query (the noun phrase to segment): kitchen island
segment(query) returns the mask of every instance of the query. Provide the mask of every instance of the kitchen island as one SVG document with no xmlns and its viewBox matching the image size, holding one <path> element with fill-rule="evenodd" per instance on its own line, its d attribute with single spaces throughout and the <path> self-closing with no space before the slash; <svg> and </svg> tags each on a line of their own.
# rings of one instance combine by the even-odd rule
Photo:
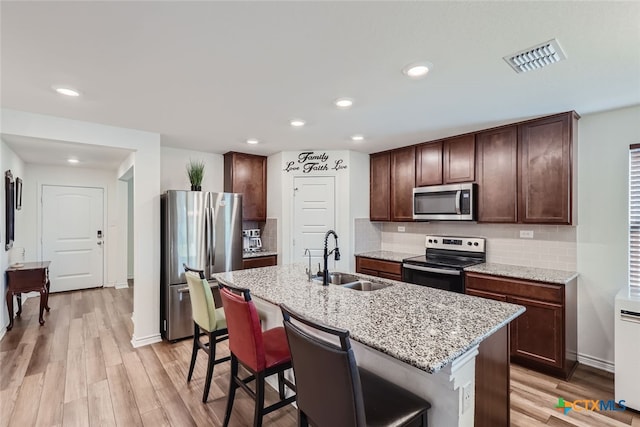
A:
<svg viewBox="0 0 640 427">
<path fill-rule="evenodd" d="M 505 326 L 525 310 L 520 306 L 364 275 L 357 275 L 365 279 L 392 285 L 372 292 L 357 291 L 334 285 L 324 287 L 316 282 L 308 282 L 304 265 L 294 264 L 215 274 L 215 278 L 224 283 L 250 289 L 256 303 L 269 314 L 264 327 L 269 328 L 282 325 L 282 318 L 277 304 L 282 303 L 312 319 L 333 326 L 349 330 L 358 363 L 393 382 L 430 401 L 429 426 L 474 426 L 475 380 L 475 362 L 479 345 L 493 335 L 503 337 L 491 351 L 505 354 L 508 364 L 508 352 Z M 508 395 L 508 384 L 503 394 Z"/>
</svg>

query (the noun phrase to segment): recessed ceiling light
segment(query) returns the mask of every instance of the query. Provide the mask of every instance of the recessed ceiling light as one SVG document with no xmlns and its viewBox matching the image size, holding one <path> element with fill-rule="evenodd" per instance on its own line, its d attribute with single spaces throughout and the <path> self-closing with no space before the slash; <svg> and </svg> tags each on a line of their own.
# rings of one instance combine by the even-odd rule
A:
<svg viewBox="0 0 640 427">
<path fill-rule="evenodd" d="M 352 141 L 363 141 L 365 136 L 357 134 L 359 135 L 354 135 L 351 137 Z"/>
<path fill-rule="evenodd" d="M 427 75 L 429 71 L 433 68 L 433 64 L 429 62 L 420 62 L 418 63 L 414 63 L 410 64 L 403 68 L 402 72 L 409 77 L 415 79 L 421 78 Z"/>
<path fill-rule="evenodd" d="M 68 88 L 70 87 L 56 86 L 51 87 L 58 93 L 63 95 L 72 97 L 76 97 L 80 96 L 80 92 L 74 89 Z"/>
<path fill-rule="evenodd" d="M 349 98 L 340 98 L 335 101 L 336 108 L 337 107 L 341 109 L 346 109 L 350 108 L 353 104 L 353 100 Z"/>
<path fill-rule="evenodd" d="M 305 125 L 305 121 L 300 119 L 293 119 L 290 121 L 290 125 L 294 127 L 301 127 Z"/>
<path fill-rule="evenodd" d="M 71 158 L 67 159 L 68 162 L 74 164 L 80 163 L 79 162 L 79 160 L 75 158 Z"/>
<path fill-rule="evenodd" d="M 259 140 L 254 138 L 249 138 L 251 139 L 247 139 L 246 142 L 247 144 L 251 144 L 254 145 L 259 143 Z"/>
</svg>

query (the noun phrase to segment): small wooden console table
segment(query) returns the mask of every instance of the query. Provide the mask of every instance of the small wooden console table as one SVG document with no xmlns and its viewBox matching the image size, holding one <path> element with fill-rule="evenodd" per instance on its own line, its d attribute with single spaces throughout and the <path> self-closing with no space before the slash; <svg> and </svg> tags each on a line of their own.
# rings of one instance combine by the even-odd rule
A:
<svg viewBox="0 0 640 427">
<path fill-rule="evenodd" d="M 18 309 L 16 315 L 20 316 L 22 310 L 21 293 L 36 291 L 40 293 L 40 302 L 39 321 L 40 325 L 44 325 L 43 312 L 45 308 L 49 312 L 48 299 L 50 284 L 48 272 L 50 261 L 43 261 L 41 262 L 29 262 L 19 266 L 11 266 L 6 271 L 6 281 L 7 285 L 6 296 L 6 301 L 10 320 L 6 330 L 11 330 L 13 326 L 13 296 L 17 295 Z"/>
</svg>

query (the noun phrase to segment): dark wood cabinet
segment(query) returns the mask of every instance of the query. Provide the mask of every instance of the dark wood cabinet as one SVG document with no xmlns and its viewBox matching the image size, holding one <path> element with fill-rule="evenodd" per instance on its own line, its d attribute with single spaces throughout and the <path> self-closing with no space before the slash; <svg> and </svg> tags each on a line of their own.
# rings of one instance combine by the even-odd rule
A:
<svg viewBox="0 0 640 427">
<path fill-rule="evenodd" d="M 390 176 L 390 159 L 391 157 L 389 152 L 374 154 L 370 155 L 370 221 L 388 221 L 391 219 L 390 200 L 390 191 L 391 187 Z"/>
<path fill-rule="evenodd" d="M 443 143 L 443 183 L 446 184 L 466 182 L 471 182 L 475 180 L 475 134 L 469 134 L 458 137 L 446 139 Z"/>
<path fill-rule="evenodd" d="M 518 126 L 519 151 L 518 176 L 519 187 L 518 222 L 528 223 L 572 224 L 572 164 L 573 150 L 576 146 L 578 116 L 574 111 L 524 123 Z"/>
<path fill-rule="evenodd" d="M 577 364 L 577 326 L 576 303 L 576 278 L 564 285 L 531 281 L 473 273 L 466 273 L 466 294 L 503 301 L 524 306 L 526 311 L 510 323 L 510 353 L 511 361 L 541 372 L 565 379 L 570 377 Z"/>
<path fill-rule="evenodd" d="M 263 156 L 234 152 L 229 152 L 224 155 L 224 192 L 243 193 L 243 220 L 248 221 L 266 221 L 266 216 L 267 204 L 266 199 L 267 193 L 266 178 L 266 166 L 267 158 Z"/>
<path fill-rule="evenodd" d="M 269 256 L 255 257 L 247 258 L 243 259 L 243 269 L 249 269 L 253 268 L 273 266 L 277 265 L 277 255 L 267 255 Z"/>
<path fill-rule="evenodd" d="M 366 257 L 356 256 L 356 272 L 359 273 L 400 281 L 402 280 L 402 266 L 400 262 L 396 262 Z"/>
<path fill-rule="evenodd" d="M 526 361 L 530 360 L 562 369 L 563 363 L 563 322 L 564 318 L 562 305 L 532 299 L 508 296 L 507 302 L 526 306 L 526 312 L 511 323 L 511 356 L 515 359 L 520 358 Z"/>
<path fill-rule="evenodd" d="M 477 146 L 476 163 L 478 190 L 478 222 L 513 223 L 517 222 L 517 142 L 517 126 L 511 126 L 478 133 L 476 137 Z"/>
<path fill-rule="evenodd" d="M 413 190 L 415 186 L 415 146 L 394 150 L 390 152 L 391 171 L 390 178 L 391 221 L 413 221 Z"/>
<path fill-rule="evenodd" d="M 416 187 L 434 185 L 438 185 L 443 183 L 442 166 L 442 153 L 443 145 L 442 141 L 436 141 L 434 142 L 426 143 L 416 146 Z"/>
</svg>

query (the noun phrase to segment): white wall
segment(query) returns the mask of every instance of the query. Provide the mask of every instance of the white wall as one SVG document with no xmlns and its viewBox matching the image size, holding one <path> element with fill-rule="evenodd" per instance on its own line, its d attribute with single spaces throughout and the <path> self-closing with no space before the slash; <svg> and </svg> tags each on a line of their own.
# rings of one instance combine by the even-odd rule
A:
<svg viewBox="0 0 640 427">
<path fill-rule="evenodd" d="M 354 218 L 368 215 L 369 197 L 369 177 L 368 155 L 349 151 L 304 150 L 313 151 L 317 154 L 326 153 L 330 156 L 331 162 L 335 159 L 343 159 L 348 168 L 339 171 L 331 170 L 332 163 L 328 171 L 319 171 L 306 174 L 301 171 L 289 172 L 284 171 L 286 165 L 291 161 L 296 162 L 301 151 L 279 153 L 268 158 L 267 167 L 268 203 L 266 216 L 278 219 L 278 245 L 279 259 L 285 264 L 290 263 L 294 260 L 292 249 L 293 232 L 293 196 L 293 185 L 295 177 L 306 176 L 335 176 L 335 230 L 339 237 L 339 241 L 342 257 L 336 264 L 336 270 L 351 271 L 355 269 L 354 248 Z"/>
<path fill-rule="evenodd" d="M 120 227 L 126 227 L 126 224 L 120 224 L 118 208 L 118 199 L 116 171 L 42 165 L 34 164 L 26 164 L 23 197 L 25 226 L 25 243 L 26 259 L 37 260 L 42 260 L 41 236 L 42 232 L 42 207 L 40 203 L 43 185 L 77 186 L 100 188 L 104 188 L 104 272 L 103 285 L 110 286 L 126 283 L 126 277 L 119 270 L 119 263 L 124 262 L 118 250 Z"/>
<path fill-rule="evenodd" d="M 19 177 L 24 180 L 25 179 L 24 168 L 24 163 L 8 146 L 4 141 L 0 140 L 0 157 L 2 184 L 2 189 L 0 197 L 0 243 L 1 247 L 0 252 L 0 271 L 4 272 L 9 265 L 10 261 L 10 252 L 4 250 L 6 240 L 5 227 L 5 205 L 4 172 L 10 169 L 14 178 Z M 24 199 L 24 192 L 27 187 L 26 182 L 23 182 L 23 209 L 15 211 L 14 247 L 24 247 L 26 239 L 25 232 L 25 224 L 24 217 L 27 210 Z M 8 315 L 5 303 L 6 281 L 6 275 L 2 273 L 2 278 L 0 281 L 0 294 L 2 303 L 0 305 L 0 339 L 4 334 L 9 321 Z M 14 313 L 18 306 L 14 302 Z"/>
<path fill-rule="evenodd" d="M 628 265 L 628 166 L 629 144 L 640 143 L 640 105 L 629 108 L 583 116 L 579 122 L 579 146 L 578 195 L 579 223 L 577 229 L 577 261 L 579 274 L 578 285 L 578 344 L 579 360 L 611 370 L 614 359 L 614 297 L 619 290 L 627 285 Z"/>
<path fill-rule="evenodd" d="M 224 188 L 224 157 L 219 154 L 165 147 L 161 147 L 161 191 L 172 190 L 190 190 L 190 183 L 186 171 L 186 166 L 190 160 L 199 161 L 204 161 L 205 165 L 202 187 L 202 191 L 222 192 Z"/>
<path fill-rule="evenodd" d="M 159 317 L 160 293 L 159 285 L 160 255 L 160 211 L 160 135 L 153 133 L 115 127 L 13 110 L 3 109 L 1 125 L 3 132 L 14 135 L 84 144 L 122 148 L 132 150 L 132 154 L 118 168 L 117 178 L 121 177 L 133 167 L 134 185 L 134 269 L 137 273 L 134 295 L 134 332 L 131 344 L 138 346 L 160 341 Z"/>
</svg>

